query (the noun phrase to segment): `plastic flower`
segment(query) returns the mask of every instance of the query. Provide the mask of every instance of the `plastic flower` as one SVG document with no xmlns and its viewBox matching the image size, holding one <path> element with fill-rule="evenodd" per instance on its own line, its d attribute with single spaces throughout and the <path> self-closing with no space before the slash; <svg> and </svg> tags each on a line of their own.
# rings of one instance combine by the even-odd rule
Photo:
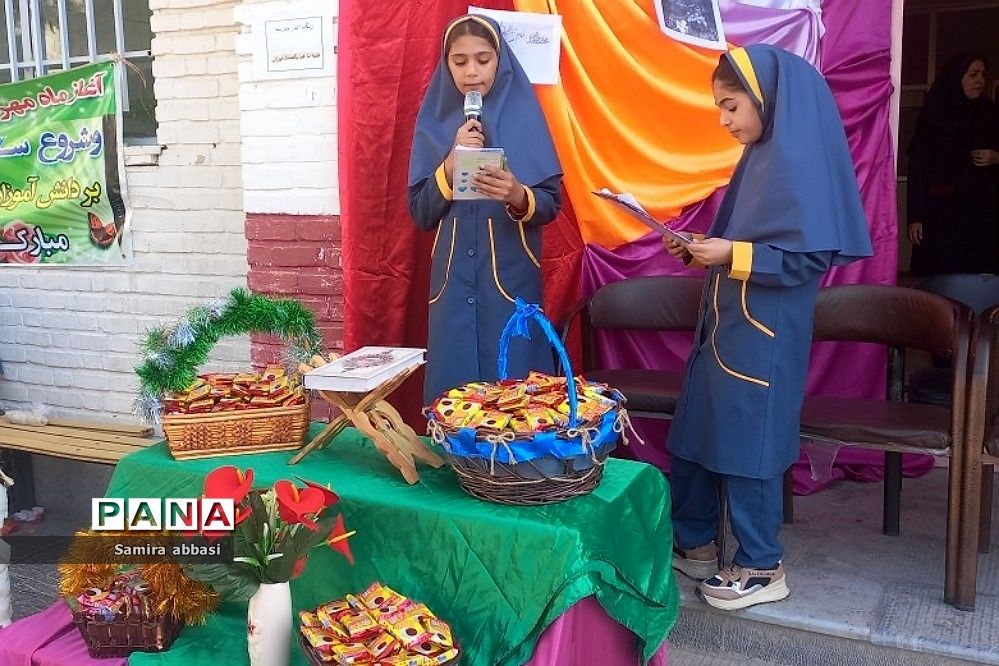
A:
<svg viewBox="0 0 999 666">
<path fill-rule="evenodd" d="M 261 583 L 285 582 L 300 575 L 313 548 L 324 543 L 341 554 L 353 565 L 354 559 L 346 539 L 355 533 L 346 529 L 342 514 L 326 511 L 340 500 L 332 488 L 298 478 L 302 487 L 288 480 L 280 480 L 268 489 L 252 489 L 253 472 L 228 466 L 216 469 L 205 478 L 205 497 L 233 499 L 236 505 L 236 522 L 233 534 L 234 557 L 232 564 L 193 564 L 186 567 L 191 577 L 213 586 L 221 594 L 234 599 L 248 599 Z"/>
<path fill-rule="evenodd" d="M 350 564 L 354 565 L 354 558 L 351 552 L 347 539 L 355 534 L 355 531 L 347 532 L 345 528 L 342 514 L 338 514 L 334 525 L 328 536 L 327 541 L 328 545 L 333 549 L 341 553 Z"/>
<path fill-rule="evenodd" d="M 310 487 L 301 490 L 289 481 L 282 480 L 275 483 L 274 490 L 279 510 L 281 520 L 292 525 L 301 523 L 311 530 L 316 531 L 319 526 L 309 517 L 319 513 L 327 506 L 325 496 L 320 490 Z"/>
<path fill-rule="evenodd" d="M 244 472 L 233 466 L 226 466 L 215 469 L 205 477 L 203 496 L 208 498 L 225 499 L 232 499 L 235 506 L 235 524 L 237 525 L 244 521 L 251 514 L 251 509 L 241 505 L 252 487 L 254 476 L 253 470 L 249 469 Z"/>
</svg>

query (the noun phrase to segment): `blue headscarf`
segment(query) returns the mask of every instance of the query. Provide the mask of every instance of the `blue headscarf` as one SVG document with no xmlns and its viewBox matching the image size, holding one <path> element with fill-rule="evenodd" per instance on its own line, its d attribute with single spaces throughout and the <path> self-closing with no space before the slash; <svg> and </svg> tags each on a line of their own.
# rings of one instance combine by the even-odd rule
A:
<svg viewBox="0 0 999 666">
<path fill-rule="evenodd" d="M 462 21 L 476 21 L 490 30 L 499 46 L 497 71 L 493 85 L 483 99 L 482 121 L 489 145 L 504 148 L 509 168 L 519 181 L 529 186 L 537 185 L 551 177 L 562 173 L 548 128 L 531 83 L 502 36 L 498 24 L 490 18 L 479 15 L 465 15 L 452 21 L 445 32 L 441 55 L 418 113 L 410 161 L 408 185 L 412 186 L 431 176 L 452 149 L 457 129 L 465 122 L 463 107 L 464 98 L 455 84 L 448 67 L 444 44 L 450 31 Z"/>
<path fill-rule="evenodd" d="M 745 148 L 708 236 L 763 243 L 791 252 L 832 251 L 834 264 L 844 264 L 873 254 L 870 235 L 841 118 L 826 80 L 812 65 L 798 56 L 771 45 L 752 45 L 723 54 L 734 68 L 762 118 L 764 132 L 759 140 Z"/>
</svg>

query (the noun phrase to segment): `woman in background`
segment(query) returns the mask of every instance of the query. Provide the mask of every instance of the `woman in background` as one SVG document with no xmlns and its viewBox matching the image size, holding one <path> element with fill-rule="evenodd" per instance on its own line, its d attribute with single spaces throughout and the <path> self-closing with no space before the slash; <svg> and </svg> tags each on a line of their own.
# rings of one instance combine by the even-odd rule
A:
<svg viewBox="0 0 999 666">
<path fill-rule="evenodd" d="M 999 273 L 999 215 L 997 211 L 997 184 L 999 177 L 999 120 L 996 107 L 984 94 L 987 64 L 984 57 L 974 54 L 956 56 L 944 66 L 927 93 L 909 149 L 907 200 L 908 237 L 913 244 L 911 274 L 919 276 L 953 273 Z"/>
<path fill-rule="evenodd" d="M 409 209 L 418 227 L 436 232 L 431 261 L 428 356 L 424 396 L 427 405 L 446 390 L 471 381 L 496 379 L 500 335 L 515 306 L 517 296 L 530 303 L 541 303 L 541 227 L 554 219 L 560 207 L 561 171 L 550 134 L 532 85 L 492 19 L 477 15 L 466 15 L 451 21 L 444 34 L 441 55 L 418 114 L 409 170 Z M 454 147 L 503 147 L 507 168 L 482 167 L 471 179 L 486 199 L 454 200 Z M 540 331 L 530 339 L 514 338 L 509 349 L 509 375 L 524 378 L 530 370 L 553 373 L 552 352 Z M 482 94 L 481 120 L 464 117 L 464 97 L 471 91 Z"/>
</svg>

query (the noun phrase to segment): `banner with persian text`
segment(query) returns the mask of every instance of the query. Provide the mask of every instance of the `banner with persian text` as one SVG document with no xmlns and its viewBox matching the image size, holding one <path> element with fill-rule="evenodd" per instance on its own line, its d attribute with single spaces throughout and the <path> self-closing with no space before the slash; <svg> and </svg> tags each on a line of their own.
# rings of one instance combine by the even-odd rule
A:
<svg viewBox="0 0 999 666">
<path fill-rule="evenodd" d="M 0 86 L 0 264 L 80 265 L 121 265 L 131 261 L 130 245 L 125 238 L 128 214 L 121 146 L 121 118 L 117 98 L 115 62 L 105 62 L 67 70 L 52 75 Z"/>
</svg>

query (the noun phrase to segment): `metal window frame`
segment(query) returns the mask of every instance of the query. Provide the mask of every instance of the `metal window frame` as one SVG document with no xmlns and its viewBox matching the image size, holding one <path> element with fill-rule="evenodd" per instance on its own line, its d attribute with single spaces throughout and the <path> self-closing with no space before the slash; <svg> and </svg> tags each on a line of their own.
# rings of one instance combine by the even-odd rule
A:
<svg viewBox="0 0 999 666">
<path fill-rule="evenodd" d="M 43 9 L 42 0 L 17 0 L 19 22 L 15 17 L 15 0 L 3 0 L 5 13 L 8 47 L 7 62 L 0 61 L 0 72 L 9 72 L 11 82 L 46 75 L 52 67 L 64 70 L 77 65 L 102 61 L 112 58 L 113 53 L 98 53 L 94 0 L 85 0 L 84 5 L 87 36 L 87 54 L 70 55 L 68 27 L 69 19 L 68 6 L 69 0 L 56 0 L 57 20 L 61 53 L 59 60 L 46 57 L 43 29 Z M 151 50 L 125 51 L 124 15 L 123 0 L 112 0 L 114 38 L 116 53 L 126 59 L 151 59 Z M 118 68 L 119 98 L 123 112 L 129 111 L 128 80 L 123 68 Z M 18 56 L 18 38 L 20 42 L 21 57 Z"/>
</svg>

